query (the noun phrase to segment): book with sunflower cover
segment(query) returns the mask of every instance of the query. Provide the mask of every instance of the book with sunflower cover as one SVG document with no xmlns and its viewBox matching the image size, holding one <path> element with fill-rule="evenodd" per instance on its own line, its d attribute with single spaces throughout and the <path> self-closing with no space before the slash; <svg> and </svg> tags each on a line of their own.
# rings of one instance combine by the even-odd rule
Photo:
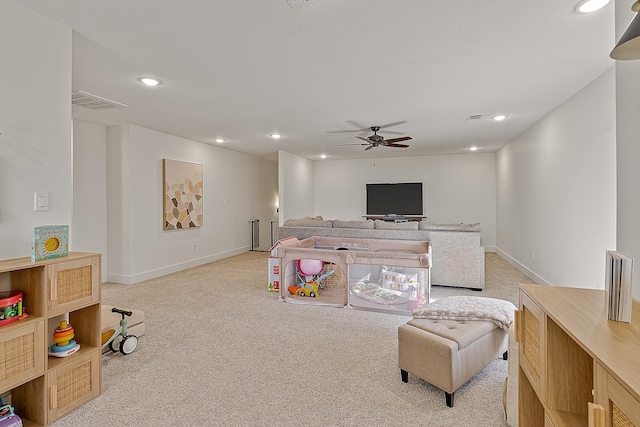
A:
<svg viewBox="0 0 640 427">
<path fill-rule="evenodd" d="M 68 254 L 68 243 L 69 225 L 49 225 L 34 227 L 32 231 L 31 260 L 36 261 L 67 256 Z"/>
</svg>

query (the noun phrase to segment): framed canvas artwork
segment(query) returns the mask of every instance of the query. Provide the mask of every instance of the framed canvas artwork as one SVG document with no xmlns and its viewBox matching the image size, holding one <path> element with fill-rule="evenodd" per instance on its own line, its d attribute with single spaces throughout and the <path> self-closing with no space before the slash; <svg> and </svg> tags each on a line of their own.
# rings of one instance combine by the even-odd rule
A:
<svg viewBox="0 0 640 427">
<path fill-rule="evenodd" d="M 163 230 L 184 229 L 203 226 L 203 170 L 202 164 L 185 162 L 167 159 L 163 159 L 163 175 L 164 187 L 163 208 L 164 213 Z"/>
</svg>

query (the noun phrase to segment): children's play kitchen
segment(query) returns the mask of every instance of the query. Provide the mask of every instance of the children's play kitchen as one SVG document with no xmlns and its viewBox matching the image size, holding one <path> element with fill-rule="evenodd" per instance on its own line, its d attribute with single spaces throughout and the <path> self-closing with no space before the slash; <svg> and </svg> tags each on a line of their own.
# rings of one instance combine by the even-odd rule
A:
<svg viewBox="0 0 640 427">
<path fill-rule="evenodd" d="M 347 306 L 352 308 L 409 315 L 413 310 L 429 302 L 430 286 L 431 249 L 430 242 L 421 241 L 318 237 L 312 237 L 301 240 L 294 238 L 283 239 L 274 245 L 271 255 L 279 260 L 280 299 L 291 303 L 325 305 L 338 307 Z"/>
<path fill-rule="evenodd" d="M 101 378 L 101 256 L 97 254 L 71 252 L 60 258 L 31 261 L 30 257 L 0 261 L 0 284 L 3 296 L 0 303 L 3 316 L 0 327 L 0 397 L 4 406 L 0 407 L 0 426 L 46 426 L 100 394 Z"/>
</svg>

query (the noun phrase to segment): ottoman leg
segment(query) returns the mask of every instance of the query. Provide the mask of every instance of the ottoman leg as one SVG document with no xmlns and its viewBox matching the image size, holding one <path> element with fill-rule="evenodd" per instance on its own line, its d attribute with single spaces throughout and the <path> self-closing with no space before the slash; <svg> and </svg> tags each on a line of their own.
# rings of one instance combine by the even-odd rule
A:
<svg viewBox="0 0 640 427">
<path fill-rule="evenodd" d="M 402 382 L 407 383 L 408 381 L 408 372 L 404 370 L 401 369 L 401 376 Z"/>
<path fill-rule="evenodd" d="M 451 408 L 452 407 L 454 406 L 454 396 L 455 392 L 451 393 L 445 392 L 446 401 L 446 405 Z"/>
<path fill-rule="evenodd" d="M 503 354 L 503 360 L 508 360 L 508 351 L 505 351 Z"/>
</svg>

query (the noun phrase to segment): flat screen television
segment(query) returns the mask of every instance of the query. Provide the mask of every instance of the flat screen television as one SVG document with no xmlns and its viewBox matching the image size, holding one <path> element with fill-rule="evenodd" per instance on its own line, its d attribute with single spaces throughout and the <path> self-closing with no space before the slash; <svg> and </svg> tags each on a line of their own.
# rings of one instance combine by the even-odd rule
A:
<svg viewBox="0 0 640 427">
<path fill-rule="evenodd" d="M 400 215 L 423 215 L 423 187 L 420 181 L 415 183 L 386 183 L 366 184 L 366 215 L 387 215 L 391 214 Z"/>
</svg>

